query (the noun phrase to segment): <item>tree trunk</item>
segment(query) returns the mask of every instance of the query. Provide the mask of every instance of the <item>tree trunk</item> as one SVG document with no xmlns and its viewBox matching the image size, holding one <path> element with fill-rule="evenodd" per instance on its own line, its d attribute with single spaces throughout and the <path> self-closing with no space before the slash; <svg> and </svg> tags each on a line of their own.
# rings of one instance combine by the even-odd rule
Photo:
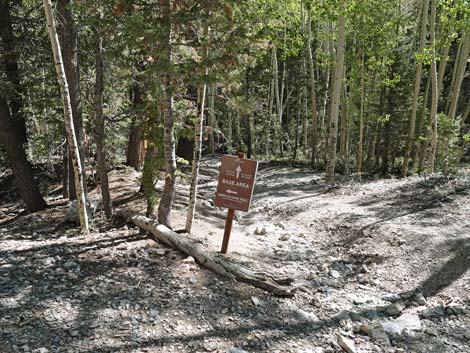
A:
<svg viewBox="0 0 470 353">
<path fill-rule="evenodd" d="M 143 102 L 143 97 L 146 89 L 142 81 L 142 72 L 144 69 L 144 64 L 139 61 L 136 65 L 136 72 L 133 78 L 133 82 L 131 88 L 131 94 L 132 106 L 134 113 L 132 118 L 126 156 L 126 165 L 130 166 L 138 171 L 142 169 L 144 162 L 146 151 L 146 144 L 142 126 L 142 118 L 143 114 L 142 110 Z"/>
<path fill-rule="evenodd" d="M 431 127 L 429 145 L 428 155 L 427 160 L 427 173 L 431 175 L 434 171 L 434 167 L 437 145 L 437 136 L 438 132 L 437 129 L 438 119 L 437 115 L 438 93 L 438 88 L 437 71 L 435 53 L 435 29 L 436 7 L 436 0 L 431 0 L 430 39 L 430 44 L 432 48 L 432 53 L 433 59 L 431 65 L 431 108 L 430 115 Z"/>
<path fill-rule="evenodd" d="M 48 30 L 51 43 L 56 71 L 64 106 L 65 123 L 70 155 L 72 161 L 73 167 L 75 187 L 77 194 L 78 210 L 81 227 L 81 231 L 85 233 L 89 231 L 84 185 L 84 181 L 82 172 L 82 168 L 77 141 L 77 137 L 75 133 L 70 95 L 60 47 L 56 29 L 55 18 L 54 20 L 51 0 L 43 0 L 44 7 L 47 20 Z"/>
<path fill-rule="evenodd" d="M 416 143 L 415 152 L 415 156 L 413 162 L 413 168 L 418 170 L 418 174 L 422 172 L 427 148 L 427 139 L 428 135 L 427 130 L 427 108 L 428 104 L 430 87 L 432 78 L 428 77 L 425 88 L 424 99 L 423 104 L 421 110 L 421 116 L 418 123 L 417 134 L 421 139 Z"/>
<path fill-rule="evenodd" d="M 195 136 L 193 154 L 191 179 L 190 186 L 189 201 L 185 229 L 187 233 L 191 233 L 194 217 L 197 198 L 198 177 L 200 160 L 201 156 L 203 135 L 203 130 L 205 105 L 207 85 L 204 83 L 199 91 L 198 97 L 200 97 L 198 118 L 195 123 Z M 208 51 L 207 45 L 202 46 L 201 59 L 202 64 L 205 65 L 205 60 L 207 59 Z M 209 33 L 208 24 L 204 24 L 202 36 L 207 41 Z M 206 79 L 208 72 L 207 68 L 205 68 L 203 74 Z M 213 137 L 212 139 L 212 147 L 213 145 Z M 210 146 L 211 142 L 209 142 Z"/>
<path fill-rule="evenodd" d="M 312 146 L 311 162 L 312 166 L 315 166 L 317 159 L 318 137 L 318 121 L 317 106 L 315 74 L 314 73 L 313 57 L 311 45 L 312 36 L 311 31 L 311 11 L 309 8 L 307 19 L 307 43 L 306 47 L 308 62 L 309 71 L 310 87 L 310 92 L 312 116 L 312 131 L 311 148 Z"/>
<path fill-rule="evenodd" d="M 16 131 L 17 136 L 19 137 L 22 143 L 27 141 L 27 134 L 24 115 L 21 110 L 23 106 L 22 94 L 23 90 L 20 81 L 18 62 L 19 62 L 18 54 L 16 46 L 16 39 L 13 30 L 10 9 L 11 0 L 0 0 L 0 35 L 2 46 L 2 56 L 7 80 L 10 84 L 8 98 L 9 102 L 9 106 L 11 110 L 11 119 Z"/>
<path fill-rule="evenodd" d="M 215 104 L 214 104 L 216 89 L 214 85 L 212 85 L 212 86 L 208 88 L 208 153 L 212 155 L 214 155 L 215 151 L 215 144 L 214 133 L 216 125 L 215 112 Z"/>
<path fill-rule="evenodd" d="M 113 210 L 110 196 L 108 175 L 106 162 L 105 145 L 105 121 L 103 113 L 104 87 L 104 58 L 103 41 L 98 29 L 98 36 L 96 44 L 95 55 L 96 62 L 95 67 L 96 74 L 95 91 L 95 119 L 96 149 L 98 166 L 98 170 L 100 181 L 102 200 L 103 206 L 107 219 L 111 219 L 113 214 Z"/>
<path fill-rule="evenodd" d="M 405 149 L 404 158 L 402 169 L 402 176 L 404 177 L 407 175 L 408 171 L 409 162 L 413 144 L 415 132 L 416 119 L 416 115 L 419 95 L 420 91 L 422 71 L 422 64 L 418 60 L 416 70 L 413 94 L 412 107 L 411 115 L 409 123 L 409 128 L 407 141 Z M 418 53 L 422 54 L 424 50 L 427 23 L 428 13 L 428 0 L 423 0 L 423 5 L 419 43 L 418 49 Z"/>
<path fill-rule="evenodd" d="M 333 84 L 329 115 L 330 127 L 328 143 L 328 153 L 326 175 L 327 183 L 333 185 L 335 180 L 334 175 L 336 159 L 337 132 L 338 116 L 339 112 L 340 96 L 342 81 L 345 47 L 345 39 L 346 35 L 345 30 L 345 17 L 344 13 L 340 13 L 338 17 L 338 40 Z M 340 0 L 340 4 L 339 7 L 340 11 L 345 11 L 345 0 Z"/>
<path fill-rule="evenodd" d="M 344 85 L 341 96 L 341 121 L 340 126 L 341 124 L 340 147 L 340 157 L 345 163 L 348 157 L 348 136 L 349 138 L 348 127 L 349 123 L 348 121 L 349 117 L 348 96 L 346 85 Z"/>
<path fill-rule="evenodd" d="M 71 10 L 72 0 L 57 0 L 57 10 L 63 26 L 63 30 L 61 36 L 62 41 L 63 63 L 64 68 L 69 90 L 73 120 L 74 131 L 77 139 L 80 161 L 82 168 L 82 179 L 86 181 L 85 158 L 84 133 L 81 102 L 80 89 L 79 68 L 78 63 L 77 30 L 75 26 L 73 14 Z M 72 160 L 70 157 L 69 168 L 69 195 L 70 199 L 77 199 L 76 193 Z M 85 181 L 83 184 L 83 192 L 87 195 L 87 186 Z"/>
<path fill-rule="evenodd" d="M 454 73 L 454 84 L 451 88 L 450 95 L 450 105 L 448 113 L 448 117 L 453 120 L 455 119 L 462 82 L 464 78 L 465 74 L 465 70 L 469 56 L 470 52 L 470 28 L 463 33 L 462 38 L 462 45 L 459 57 L 457 57 L 458 64 Z"/>
<path fill-rule="evenodd" d="M 293 279 L 284 277 L 282 278 L 274 276 L 270 274 L 250 269 L 244 265 L 238 264 L 225 255 L 210 251 L 198 243 L 171 230 L 165 226 L 157 223 L 151 219 L 138 215 L 134 212 L 127 210 L 123 210 L 116 213 L 121 217 L 133 223 L 143 230 L 150 232 L 160 242 L 194 258 L 197 263 L 214 272 L 225 277 L 247 283 L 272 293 L 277 296 L 292 297 L 297 288 L 288 286 L 293 282 Z"/>
<path fill-rule="evenodd" d="M 37 182 L 34 179 L 33 172 L 23 147 L 21 130 L 19 130 L 12 120 L 7 100 L 2 96 L 0 96 L 0 140 L 4 148 L 14 175 L 19 192 L 27 208 L 30 212 L 34 212 L 46 208 L 46 204 L 40 193 Z"/>
<path fill-rule="evenodd" d="M 162 225 L 170 226 L 170 221 L 169 217 L 173 205 L 175 194 L 176 172 L 177 167 L 176 162 L 174 126 L 174 121 L 173 92 L 172 81 L 168 72 L 163 72 L 161 76 L 162 80 L 163 100 L 161 106 L 164 124 L 164 145 L 165 167 L 166 173 L 164 186 L 158 210 L 158 220 Z M 162 18 L 165 24 L 162 35 L 164 39 L 162 45 L 162 49 L 164 57 L 164 63 L 163 67 L 168 66 L 172 64 L 172 54 L 171 41 L 172 37 L 171 20 L 171 0 L 160 0 Z"/>
<path fill-rule="evenodd" d="M 359 136 L 357 158 L 357 171 L 360 175 L 362 172 L 363 155 L 364 125 L 364 120 L 365 98 L 365 65 L 364 48 L 364 44 L 362 44 L 361 49 L 361 74 L 360 89 L 361 93 L 360 100 L 359 125 Z"/>
</svg>

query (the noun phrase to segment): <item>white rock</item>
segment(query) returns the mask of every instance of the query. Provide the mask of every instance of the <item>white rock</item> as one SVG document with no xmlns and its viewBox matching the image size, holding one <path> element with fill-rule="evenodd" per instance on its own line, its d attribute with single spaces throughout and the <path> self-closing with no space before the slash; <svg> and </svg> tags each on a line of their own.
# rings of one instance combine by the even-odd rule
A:
<svg viewBox="0 0 470 353">
<path fill-rule="evenodd" d="M 355 345 L 353 341 L 347 338 L 342 336 L 343 335 L 338 335 L 337 340 L 338 343 L 342 349 L 348 353 L 356 353 L 357 351 Z"/>
<path fill-rule="evenodd" d="M 253 296 L 252 298 L 251 296 L 251 300 L 252 302 L 255 306 L 259 306 L 261 305 L 261 301 L 257 298 Z"/>
<path fill-rule="evenodd" d="M 234 347 L 233 347 L 227 352 L 230 353 L 250 353 L 242 349 Z"/>
</svg>

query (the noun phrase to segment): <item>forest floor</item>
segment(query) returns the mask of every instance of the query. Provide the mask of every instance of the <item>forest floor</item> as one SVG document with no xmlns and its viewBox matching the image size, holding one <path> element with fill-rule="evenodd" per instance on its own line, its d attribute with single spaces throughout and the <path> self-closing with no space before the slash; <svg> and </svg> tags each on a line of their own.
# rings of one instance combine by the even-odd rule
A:
<svg viewBox="0 0 470 353">
<path fill-rule="evenodd" d="M 221 277 L 195 264 L 193 260 L 154 241 L 152 237 L 118 220 L 109 225 L 100 214 L 94 219 L 94 232 L 84 236 L 63 220 L 68 207 L 57 185 L 48 197 L 49 208 L 45 211 L 23 215 L 18 202 L 0 199 L 0 352 L 175 352 L 179 353 L 212 352 L 290 352 L 294 353 L 373 352 L 470 352 L 470 169 L 453 179 L 412 177 L 405 179 L 356 180 L 341 175 L 337 188 L 325 186 L 323 173 L 261 162 L 250 212 L 237 212 L 229 247 L 229 256 L 244 264 L 291 276 L 301 288 L 293 298 L 277 298 L 259 289 Z M 192 237 L 214 252 L 221 246 L 226 210 L 213 207 L 219 162 L 219 158 L 205 158 L 201 164 L 200 195 L 194 227 Z M 127 170 L 110 172 L 113 198 L 118 206 L 143 211 L 145 203 L 139 190 L 139 173 Z M 177 200 L 172 216 L 174 230 L 183 229 L 188 188 L 183 175 L 178 182 Z M 90 196 L 99 198 L 95 189 Z"/>
</svg>

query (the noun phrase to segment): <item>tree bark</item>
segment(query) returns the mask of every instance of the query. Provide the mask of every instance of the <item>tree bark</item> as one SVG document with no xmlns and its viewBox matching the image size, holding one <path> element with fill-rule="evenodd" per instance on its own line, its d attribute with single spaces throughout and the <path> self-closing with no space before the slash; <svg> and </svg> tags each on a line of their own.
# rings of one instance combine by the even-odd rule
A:
<svg viewBox="0 0 470 353">
<path fill-rule="evenodd" d="M 405 177 L 407 175 L 408 171 L 409 162 L 413 144 L 415 132 L 416 116 L 418 101 L 420 91 L 422 72 L 422 64 L 418 61 L 416 66 L 416 70 L 413 94 L 412 107 L 411 115 L 409 123 L 409 128 L 407 141 L 405 149 L 404 158 L 402 169 L 402 177 Z M 428 0 L 423 0 L 421 26 L 419 41 L 418 52 L 420 54 L 422 54 L 424 50 L 427 23 L 428 13 Z"/>
<path fill-rule="evenodd" d="M 194 217 L 197 198 L 197 193 L 199 169 L 201 154 L 202 150 L 203 130 L 205 107 L 207 85 L 204 83 L 199 91 L 198 97 L 200 97 L 198 118 L 195 123 L 195 136 L 193 153 L 192 168 L 190 187 L 189 199 L 187 215 L 185 229 L 187 233 L 191 233 Z M 201 52 L 201 64 L 206 66 L 205 61 L 207 59 L 208 51 L 207 45 L 203 45 Z M 204 23 L 202 34 L 204 39 L 207 40 L 209 33 L 208 25 Z M 203 73 L 204 77 L 206 78 L 208 74 L 207 68 L 204 68 Z M 213 137 L 212 139 L 212 145 L 213 143 Z"/>
<path fill-rule="evenodd" d="M 158 241 L 183 253 L 194 258 L 197 263 L 210 270 L 225 277 L 247 283 L 272 293 L 277 296 L 285 297 L 289 297 L 293 296 L 297 288 L 289 286 L 293 281 L 291 278 L 282 278 L 266 273 L 251 269 L 235 262 L 225 255 L 210 251 L 198 243 L 188 238 L 176 233 L 164 226 L 146 217 L 138 215 L 130 210 L 119 210 L 117 215 L 136 225 L 140 228 L 153 234 Z"/>
<path fill-rule="evenodd" d="M 361 93 L 360 100 L 359 125 L 359 136 L 357 158 L 357 171 L 361 176 L 362 170 L 363 157 L 364 123 L 365 96 L 365 63 L 364 44 L 362 44 L 361 49 L 361 74 L 360 89 Z"/>
<path fill-rule="evenodd" d="M 174 127 L 174 121 L 173 92 L 172 81 L 169 72 L 163 72 L 161 76 L 162 80 L 162 102 L 161 106 L 164 125 L 164 147 L 165 167 L 166 173 L 165 178 L 165 182 L 158 209 L 158 220 L 162 225 L 170 226 L 170 219 L 169 219 L 175 196 L 176 171 L 177 167 L 176 162 Z M 172 63 L 172 54 L 171 41 L 172 37 L 171 18 L 171 0 L 160 0 L 161 13 L 162 18 L 165 23 L 162 34 L 164 38 L 162 45 L 163 59 L 164 63 L 163 67 L 169 67 Z"/>
<path fill-rule="evenodd" d="M 81 227 L 82 232 L 87 233 L 89 229 L 86 205 L 86 201 L 84 187 L 84 181 L 82 172 L 82 168 L 77 141 L 77 137 L 75 133 L 70 95 L 60 47 L 56 29 L 55 18 L 54 20 L 51 0 L 43 0 L 44 7 L 47 20 L 48 31 L 51 43 L 56 71 L 64 106 L 65 123 L 70 155 L 72 161 L 74 176 L 75 187 L 77 194 L 78 210 Z"/>
<path fill-rule="evenodd" d="M 208 153 L 214 156 L 215 150 L 215 144 L 214 133 L 216 125 L 215 112 L 215 99 L 216 87 L 213 85 L 208 88 L 208 115 Z"/>
<path fill-rule="evenodd" d="M 345 47 L 345 39 L 346 35 L 345 30 L 345 17 L 344 13 L 340 13 L 338 17 L 338 40 L 333 84 L 329 115 L 330 127 L 328 143 L 328 153 L 326 175 L 327 183 L 331 185 L 334 184 L 334 175 L 336 159 L 337 131 L 338 117 L 339 113 L 340 95 L 342 83 Z M 339 11 L 345 11 L 345 0 L 340 0 Z"/>
<path fill-rule="evenodd" d="M 312 10 L 308 9 L 307 24 L 307 43 L 306 47 L 308 62 L 309 72 L 310 86 L 310 90 L 312 122 L 312 130 L 311 149 L 312 147 L 311 162 L 312 166 L 315 166 L 317 159 L 318 137 L 318 121 L 317 106 L 316 89 L 315 70 L 314 72 L 313 57 L 311 43 L 312 38 L 311 29 L 311 11 Z"/>
<path fill-rule="evenodd" d="M 98 172 L 100 179 L 101 193 L 103 206 L 107 219 L 112 219 L 113 211 L 110 195 L 105 149 L 105 119 L 103 113 L 104 87 L 104 53 L 102 37 L 98 29 L 98 36 L 95 51 L 95 68 L 96 72 L 95 93 L 95 120 L 96 148 L 98 167 Z"/>
<path fill-rule="evenodd" d="M 72 0 L 57 0 L 57 10 L 63 25 L 63 30 L 61 35 L 62 43 L 61 50 L 63 54 L 63 64 L 69 88 L 72 112 L 75 134 L 77 138 L 80 160 L 82 167 L 82 179 L 86 181 L 85 159 L 84 132 L 80 91 L 80 85 L 78 59 L 78 49 L 77 45 L 78 37 L 73 14 L 71 10 Z M 75 187 L 72 159 L 70 157 L 69 168 L 69 195 L 70 199 L 77 199 Z M 87 191 L 87 186 L 85 181 L 83 185 L 83 190 L 86 197 Z"/>
<path fill-rule="evenodd" d="M 454 84 L 451 88 L 450 97 L 450 105 L 448 113 L 448 117 L 453 120 L 455 118 L 457 110 L 461 87 L 465 74 L 465 70 L 469 56 L 470 52 L 470 29 L 463 32 L 462 39 L 462 45 L 459 57 L 457 59 L 458 63 L 456 66 L 456 70 L 454 73 Z"/>
<path fill-rule="evenodd" d="M 4 96 L 0 96 L 0 140 L 4 148 L 14 175 L 19 192 L 29 212 L 34 212 L 46 208 L 46 203 L 40 193 L 37 182 L 34 179 L 32 168 L 26 156 L 22 141 L 22 135 L 11 117 L 7 101 Z"/>
<path fill-rule="evenodd" d="M 437 71 L 435 53 L 435 29 L 436 7 L 436 0 L 431 0 L 430 39 L 430 44 L 432 48 L 432 53 L 433 59 L 431 65 L 431 106 L 430 117 L 431 127 L 430 134 L 429 147 L 427 159 L 427 173 L 431 175 L 434 171 L 435 158 L 437 147 L 437 138 L 438 130 L 437 122 L 438 86 Z"/>
<path fill-rule="evenodd" d="M 2 56 L 7 80 L 9 84 L 8 96 L 9 104 L 11 111 L 11 116 L 12 122 L 15 127 L 17 136 L 20 137 L 22 143 L 27 141 L 27 134 L 24 115 L 21 110 L 23 106 L 22 94 L 23 90 L 20 81 L 18 62 L 18 53 L 16 45 L 16 40 L 13 31 L 10 9 L 11 0 L 0 0 L 0 35 L 3 51 Z"/>
</svg>

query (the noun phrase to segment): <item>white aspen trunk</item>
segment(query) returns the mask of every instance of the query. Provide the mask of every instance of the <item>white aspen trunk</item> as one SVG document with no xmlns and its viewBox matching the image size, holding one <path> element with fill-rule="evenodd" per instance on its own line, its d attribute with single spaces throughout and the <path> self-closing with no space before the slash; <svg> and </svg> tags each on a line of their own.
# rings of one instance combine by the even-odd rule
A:
<svg viewBox="0 0 470 353">
<path fill-rule="evenodd" d="M 442 90 L 444 75 L 450 49 L 451 45 L 449 41 L 443 48 L 442 53 L 439 64 L 438 73 L 438 91 L 439 95 L 441 94 Z"/>
<path fill-rule="evenodd" d="M 431 9 L 430 30 L 430 34 L 433 59 L 431 65 L 431 108 L 430 115 L 431 125 L 428 155 L 427 160 L 427 173 L 431 175 L 434 171 L 434 167 L 437 145 L 437 138 L 438 130 L 437 132 L 438 125 L 437 118 L 438 90 L 437 69 L 436 65 L 435 50 L 435 28 L 436 6 L 436 0 L 431 0 Z"/>
<path fill-rule="evenodd" d="M 470 30 L 468 30 L 463 33 L 462 38 L 462 47 L 460 52 L 460 56 L 457 58 L 458 62 L 457 69 L 454 73 L 455 78 L 454 83 L 450 95 L 451 96 L 448 118 L 455 119 L 460 93 L 462 82 L 464 78 L 466 65 L 470 52 Z"/>
<path fill-rule="evenodd" d="M 80 161 L 78 145 L 74 127 L 70 95 L 60 48 L 52 6 L 51 0 L 43 0 L 49 35 L 54 58 L 55 67 L 63 101 L 64 109 L 66 134 L 69 147 L 69 151 L 72 162 L 74 174 L 74 182 L 77 194 L 78 210 L 81 228 L 81 232 L 88 233 L 89 227 L 86 206 L 86 202 L 83 184 L 84 182 L 83 178 L 81 161 Z"/>
<path fill-rule="evenodd" d="M 360 82 L 361 90 L 360 106 L 359 123 L 359 139 L 358 143 L 357 166 L 357 170 L 360 175 L 362 172 L 363 150 L 364 124 L 364 117 L 365 95 L 365 84 L 364 80 L 365 72 L 364 44 L 362 44 L 361 51 L 361 84 Z"/>
<path fill-rule="evenodd" d="M 208 120 L 207 124 L 209 128 L 208 131 L 208 153 L 212 155 L 215 153 L 215 139 L 214 132 L 217 125 L 215 111 L 215 97 L 216 89 L 215 84 L 207 88 L 208 110 Z"/>
<path fill-rule="evenodd" d="M 198 119 L 195 124 L 195 137 L 193 153 L 192 170 L 191 177 L 189 201 L 185 229 L 187 233 L 191 233 L 194 218 L 197 196 L 198 178 L 200 161 L 202 149 L 203 129 L 204 115 L 207 85 L 203 84 L 200 90 L 200 110 L 198 115 Z M 208 52 L 207 46 L 206 45 L 202 48 L 201 59 L 202 64 L 205 65 L 204 61 L 206 60 Z M 207 24 L 205 24 L 203 30 L 203 35 L 204 39 L 207 39 L 209 33 Z M 207 76 L 208 72 L 207 67 L 204 71 L 204 76 Z"/>
<path fill-rule="evenodd" d="M 311 45 L 312 34 L 311 31 L 311 10 L 308 10 L 307 23 L 307 43 L 306 47 L 308 62 L 310 85 L 310 92 L 312 115 L 312 145 L 311 163 L 313 167 L 316 163 L 317 159 L 318 137 L 318 119 L 317 108 L 316 87 L 314 66 L 313 61 L 313 57 Z"/>
<path fill-rule="evenodd" d="M 405 149 L 404 158 L 402 169 L 402 176 L 404 177 L 407 175 L 411 152 L 415 133 L 416 117 L 418 101 L 420 91 L 422 72 L 422 64 L 418 61 L 416 68 L 415 80 L 414 85 L 411 116 L 409 123 L 409 128 L 407 141 Z M 424 49 L 425 40 L 426 34 L 427 20 L 428 14 L 428 0 L 423 0 L 423 5 L 420 34 L 418 52 L 419 54 L 423 53 Z"/>
<path fill-rule="evenodd" d="M 430 77 L 428 77 L 425 88 L 425 92 L 424 99 L 421 111 L 421 116 L 419 128 L 418 132 L 421 136 L 425 135 L 427 139 L 428 134 L 427 131 L 428 126 L 426 116 L 427 118 L 426 110 L 428 103 L 431 80 Z M 418 142 L 416 146 L 415 156 L 413 162 L 413 168 L 418 170 L 418 173 L 421 173 L 423 170 L 428 142 L 425 138 L 425 140 Z"/>
<path fill-rule="evenodd" d="M 328 184 L 333 185 L 335 180 L 334 176 L 336 157 L 337 131 L 338 117 L 339 113 L 340 95 L 342 84 L 342 79 L 344 62 L 345 46 L 345 39 L 346 35 L 345 30 L 345 16 L 342 12 L 345 11 L 345 0 L 340 0 L 339 12 L 341 11 L 338 17 L 338 39 L 336 57 L 336 62 L 334 70 L 334 76 L 329 114 L 329 118 L 330 128 L 328 142 L 328 153 L 326 173 L 326 179 Z"/>
</svg>

